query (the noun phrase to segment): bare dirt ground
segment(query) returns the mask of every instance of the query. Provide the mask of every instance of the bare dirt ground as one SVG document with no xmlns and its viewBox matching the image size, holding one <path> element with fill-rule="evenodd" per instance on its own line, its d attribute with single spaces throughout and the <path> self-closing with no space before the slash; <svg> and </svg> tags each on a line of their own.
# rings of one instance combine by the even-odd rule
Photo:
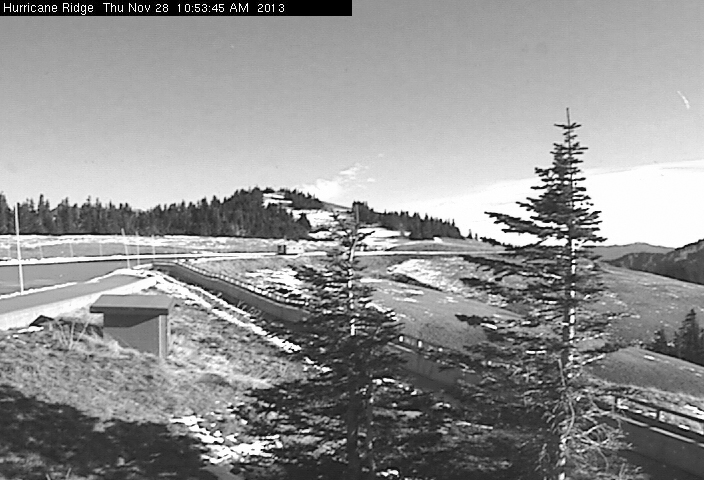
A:
<svg viewBox="0 0 704 480">
<path fill-rule="evenodd" d="M 170 316 L 173 346 L 166 360 L 118 346 L 115 341 L 101 337 L 100 316 L 90 315 L 84 310 L 55 322 L 45 324 L 42 330 L 30 333 L 4 332 L 0 340 L 0 478 L 29 480 L 140 479 L 170 478 L 177 479 L 216 479 L 215 475 L 202 468 L 211 461 L 236 462 L 258 445 L 244 434 L 243 421 L 234 413 L 238 405 L 249 401 L 246 392 L 249 388 L 269 385 L 277 380 L 305 375 L 303 366 L 289 361 L 272 345 L 250 330 L 224 320 L 192 299 L 181 298 Z M 167 293 L 179 295 L 172 287 Z"/>
</svg>

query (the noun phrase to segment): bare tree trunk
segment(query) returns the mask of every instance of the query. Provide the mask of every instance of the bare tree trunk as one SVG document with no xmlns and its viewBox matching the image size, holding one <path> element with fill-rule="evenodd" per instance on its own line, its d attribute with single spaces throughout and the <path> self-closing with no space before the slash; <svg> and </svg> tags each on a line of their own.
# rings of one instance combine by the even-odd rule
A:
<svg viewBox="0 0 704 480">
<path fill-rule="evenodd" d="M 370 378 L 366 378 L 364 413 L 364 427 L 365 433 L 363 449 L 365 455 L 364 460 L 364 465 L 366 468 L 366 473 L 365 478 L 368 480 L 374 480 L 376 477 L 376 466 L 374 452 L 374 441 L 375 437 L 374 432 L 373 414 L 374 400 L 373 384 Z"/>
<path fill-rule="evenodd" d="M 359 425 L 360 401 L 359 394 L 355 379 L 350 379 L 349 388 L 349 399 L 347 411 L 346 422 L 347 431 L 346 440 L 347 468 L 345 474 L 346 480 L 361 480 L 361 465 L 359 451 Z"/>
<path fill-rule="evenodd" d="M 576 287 L 575 282 L 577 268 L 575 247 L 571 236 L 567 243 L 567 252 L 569 264 L 564 283 L 564 300 L 562 327 L 562 348 L 560 362 L 560 372 L 563 389 L 559 402 L 559 409 L 556 424 L 559 437 L 556 464 L 556 480 L 567 480 L 568 439 L 570 427 L 573 421 L 570 405 L 571 401 L 569 391 L 573 375 L 574 361 L 574 353 L 576 333 Z"/>
</svg>

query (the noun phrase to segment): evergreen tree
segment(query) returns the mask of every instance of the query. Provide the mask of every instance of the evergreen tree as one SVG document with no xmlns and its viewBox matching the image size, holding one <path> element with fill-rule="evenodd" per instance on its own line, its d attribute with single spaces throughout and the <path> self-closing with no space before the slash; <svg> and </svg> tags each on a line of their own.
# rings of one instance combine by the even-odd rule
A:
<svg viewBox="0 0 704 480">
<path fill-rule="evenodd" d="M 0 191 L 0 235 L 10 234 L 14 231 L 12 215 L 14 215 L 8 204 L 5 195 Z"/>
<path fill-rule="evenodd" d="M 311 230 L 311 225 L 305 213 L 303 213 L 296 222 L 305 232 L 307 232 Z"/>
<path fill-rule="evenodd" d="M 504 259 L 467 258 L 493 270 L 499 276 L 518 275 L 528 282 L 521 294 L 532 311 L 523 326 L 497 325 L 490 335 L 498 344 L 486 348 L 508 371 L 505 378 L 520 394 L 527 417 L 536 418 L 528 412 L 540 412 L 546 427 L 539 430 L 543 445 L 539 455 L 539 467 L 544 478 L 552 480 L 604 478 L 619 478 L 619 468 L 623 463 L 618 454 L 620 432 L 604 425 L 594 400 L 599 388 L 589 379 L 582 375 L 582 360 L 576 349 L 578 326 L 581 334 L 592 332 L 603 333 L 603 320 L 589 317 L 584 307 L 602 289 L 595 256 L 588 247 L 604 240 L 599 235 L 599 212 L 594 210 L 585 188 L 579 166 L 582 162 L 580 157 L 586 149 L 577 140 L 575 130 L 581 126 L 570 121 L 568 109 L 566 124 L 555 125 L 563 131 L 563 142 L 554 144 L 552 165 L 547 168 L 535 168 L 540 183 L 533 188 L 539 195 L 517 204 L 528 214 L 526 218 L 497 213 L 487 213 L 506 232 L 531 237 L 532 241 L 522 246 L 507 246 Z"/>
<path fill-rule="evenodd" d="M 37 233 L 42 234 L 55 234 L 55 229 L 54 220 L 49 203 L 42 194 L 40 194 L 37 206 L 37 209 L 39 229 Z"/>
<path fill-rule="evenodd" d="M 292 207 L 295 209 L 324 209 L 324 204 L 320 200 L 309 194 L 301 192 L 295 189 L 293 190 L 284 189 L 280 191 L 284 196 L 284 198 L 292 201 Z M 272 191 L 267 193 L 273 193 L 273 189 Z"/>
<path fill-rule="evenodd" d="M 702 332 L 697 320 L 695 310 L 691 309 L 686 316 L 681 325 L 675 334 L 674 343 L 674 350 L 677 357 L 694 363 L 701 363 L 703 350 L 702 345 Z"/>
<path fill-rule="evenodd" d="M 377 472 L 391 467 L 413 478 L 438 478 L 433 474 L 451 469 L 450 465 L 433 469 L 436 457 L 427 453 L 432 451 L 441 456 L 438 445 L 443 439 L 441 427 L 447 414 L 443 408 L 436 408 L 433 398 L 389 379 L 398 378 L 402 364 L 397 353 L 388 347 L 399 336 L 399 325 L 390 313 L 372 305 L 372 287 L 360 281 L 362 269 L 356 257 L 357 250 L 364 237 L 359 231 L 360 223 L 340 220 L 340 229 L 336 233 L 339 243 L 323 267 L 302 267 L 298 275 L 310 288 L 309 316 L 296 326 L 294 335 L 284 329 L 280 332 L 302 347 L 295 355 L 317 366 L 310 379 L 279 384 L 274 388 L 252 392 L 258 400 L 255 412 L 250 414 L 252 428 L 259 435 L 280 434 L 283 445 L 272 452 L 293 478 L 344 478 L 348 480 L 375 479 Z"/>
</svg>

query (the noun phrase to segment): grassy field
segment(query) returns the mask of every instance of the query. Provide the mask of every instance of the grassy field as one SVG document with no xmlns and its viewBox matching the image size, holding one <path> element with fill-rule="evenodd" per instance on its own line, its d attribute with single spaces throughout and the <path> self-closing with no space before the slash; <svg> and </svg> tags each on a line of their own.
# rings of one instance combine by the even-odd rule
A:
<svg viewBox="0 0 704 480">
<path fill-rule="evenodd" d="M 459 257 L 415 258 L 410 254 L 390 257 L 360 257 L 365 276 L 375 280 L 376 295 L 382 305 L 395 310 L 403 317 L 409 334 L 454 347 L 481 339 L 483 335 L 478 328 L 470 327 L 458 320 L 456 315 L 473 316 L 513 315 L 509 312 L 521 313 L 498 293 L 489 291 L 472 283 L 491 281 L 492 275 Z M 634 271 L 603 264 L 606 292 L 591 307 L 594 311 L 615 317 L 609 330 L 613 338 L 626 343 L 651 341 L 656 330 L 663 327 L 671 334 L 679 325 L 687 312 L 692 308 L 699 310 L 704 306 L 704 286 L 684 282 L 643 272 Z M 213 271 L 241 277 L 249 272 L 293 269 L 297 266 L 319 264 L 324 257 L 292 257 L 243 260 L 202 261 L 198 264 Z M 522 278 L 509 277 L 502 282 L 505 287 L 520 288 L 526 284 Z M 266 276 L 259 281 L 266 285 Z"/>
<path fill-rule="evenodd" d="M 467 317 L 489 317 L 518 318 L 515 314 L 490 305 L 454 294 L 387 280 L 380 280 L 373 286 L 377 288 L 374 298 L 383 306 L 393 310 L 402 322 L 404 332 L 423 340 L 461 351 L 464 346 L 478 343 L 486 339 L 483 327 L 469 324 L 460 318 Z"/>
<path fill-rule="evenodd" d="M 678 359 L 635 347 L 629 347 L 612 353 L 602 360 L 593 363 L 589 368 L 591 372 L 604 379 L 616 383 L 630 385 L 642 389 L 652 389 L 701 398 L 704 409 L 704 367 Z"/>
<path fill-rule="evenodd" d="M 394 251 L 447 251 L 470 252 L 498 252 L 503 251 L 503 247 L 493 246 L 489 244 L 475 240 L 467 239 L 459 239 L 443 238 L 435 240 L 409 240 L 388 249 Z"/>
<path fill-rule="evenodd" d="M 637 341 L 650 342 L 656 330 L 664 327 L 670 336 L 679 326 L 689 310 L 693 308 L 701 314 L 704 304 L 704 285 L 698 285 L 652 274 L 604 265 L 605 274 L 604 278 L 607 290 L 605 295 L 596 308 L 623 313 L 620 319 L 612 325 L 612 333 L 627 341 Z"/>
<path fill-rule="evenodd" d="M 610 313 L 619 318 L 611 324 L 611 334 L 626 342 L 640 341 L 645 342 L 652 340 L 655 331 L 664 326 L 670 335 L 679 325 L 688 311 L 693 308 L 699 311 L 704 307 L 704 286 L 680 281 L 648 273 L 634 271 L 603 264 L 606 293 L 591 306 L 596 312 Z M 500 295 L 491 293 L 480 287 L 473 287 L 469 280 L 491 281 L 493 276 L 459 257 L 427 258 L 405 259 L 394 266 L 390 264 L 388 273 L 396 273 L 446 292 L 457 294 L 503 308 L 509 307 Z M 508 277 L 502 285 L 514 288 L 526 285 L 522 278 Z"/>
<path fill-rule="evenodd" d="M 194 418 L 200 418 L 198 425 L 218 432 L 220 439 L 230 436 L 231 444 L 248 441 L 241 420 L 233 414 L 233 406 L 248 401 L 246 391 L 285 378 L 289 379 L 304 375 L 303 367 L 285 360 L 272 346 L 250 331 L 222 320 L 188 301 L 180 301 L 171 315 L 173 347 L 167 360 L 120 347 L 113 341 L 101 338 L 99 317 L 80 311 L 35 333 L 16 334 L 4 332 L 0 344 L 0 478 L 23 480 L 146 479 L 164 478 L 181 479 L 216 479 L 203 469 L 204 444 L 194 439 Z M 93 324 L 86 332 L 82 331 L 86 322 Z M 182 418 L 185 423 L 173 423 L 174 418 Z M 72 336 L 70 323 L 76 323 Z"/>
</svg>

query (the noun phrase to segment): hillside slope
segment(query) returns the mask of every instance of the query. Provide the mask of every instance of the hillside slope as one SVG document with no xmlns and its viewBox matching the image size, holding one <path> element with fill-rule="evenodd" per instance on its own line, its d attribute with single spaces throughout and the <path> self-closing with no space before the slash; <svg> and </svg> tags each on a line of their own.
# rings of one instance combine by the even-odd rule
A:
<svg viewBox="0 0 704 480">
<path fill-rule="evenodd" d="M 704 284 L 704 239 L 697 242 L 690 244 L 667 253 L 650 253 L 644 252 L 632 253 L 610 261 L 614 265 L 640 271 L 644 271 L 699 284 Z"/>
<path fill-rule="evenodd" d="M 281 381 L 305 377 L 306 367 L 281 355 L 270 338 L 258 333 L 244 312 L 237 318 L 211 308 L 197 296 L 169 281 L 160 281 L 157 289 L 143 293 L 169 294 L 179 301 L 169 316 L 172 343 L 169 358 L 162 360 L 152 355 L 121 347 L 113 340 L 102 337 L 102 319 L 84 307 L 64 319 L 43 324 L 43 330 L 31 332 L 0 331 L 0 478 L 15 480 L 43 480 L 50 479 L 83 480 L 111 479 L 150 480 L 158 478 L 216 480 L 221 477 L 206 468 L 206 464 L 235 462 L 256 451 L 257 443 L 247 434 L 243 418 L 235 414 L 236 406 L 249 403 L 248 389 L 265 387 Z"/>
<path fill-rule="evenodd" d="M 628 343 L 651 341 L 656 330 L 664 327 L 670 334 L 679 326 L 686 313 L 692 308 L 699 309 L 704 308 L 704 286 L 698 285 L 656 275 L 603 264 L 603 275 L 606 291 L 591 307 L 598 313 L 607 314 L 614 319 L 609 329 L 615 340 Z M 492 283 L 492 275 L 458 256 L 433 258 L 406 258 L 389 268 L 389 273 L 423 285 L 428 285 L 443 292 L 482 302 L 499 308 L 513 310 L 520 315 L 520 309 L 510 305 L 503 292 L 515 288 L 520 288 L 526 283 L 523 278 L 509 277 L 487 290 L 486 282 Z"/>
</svg>

